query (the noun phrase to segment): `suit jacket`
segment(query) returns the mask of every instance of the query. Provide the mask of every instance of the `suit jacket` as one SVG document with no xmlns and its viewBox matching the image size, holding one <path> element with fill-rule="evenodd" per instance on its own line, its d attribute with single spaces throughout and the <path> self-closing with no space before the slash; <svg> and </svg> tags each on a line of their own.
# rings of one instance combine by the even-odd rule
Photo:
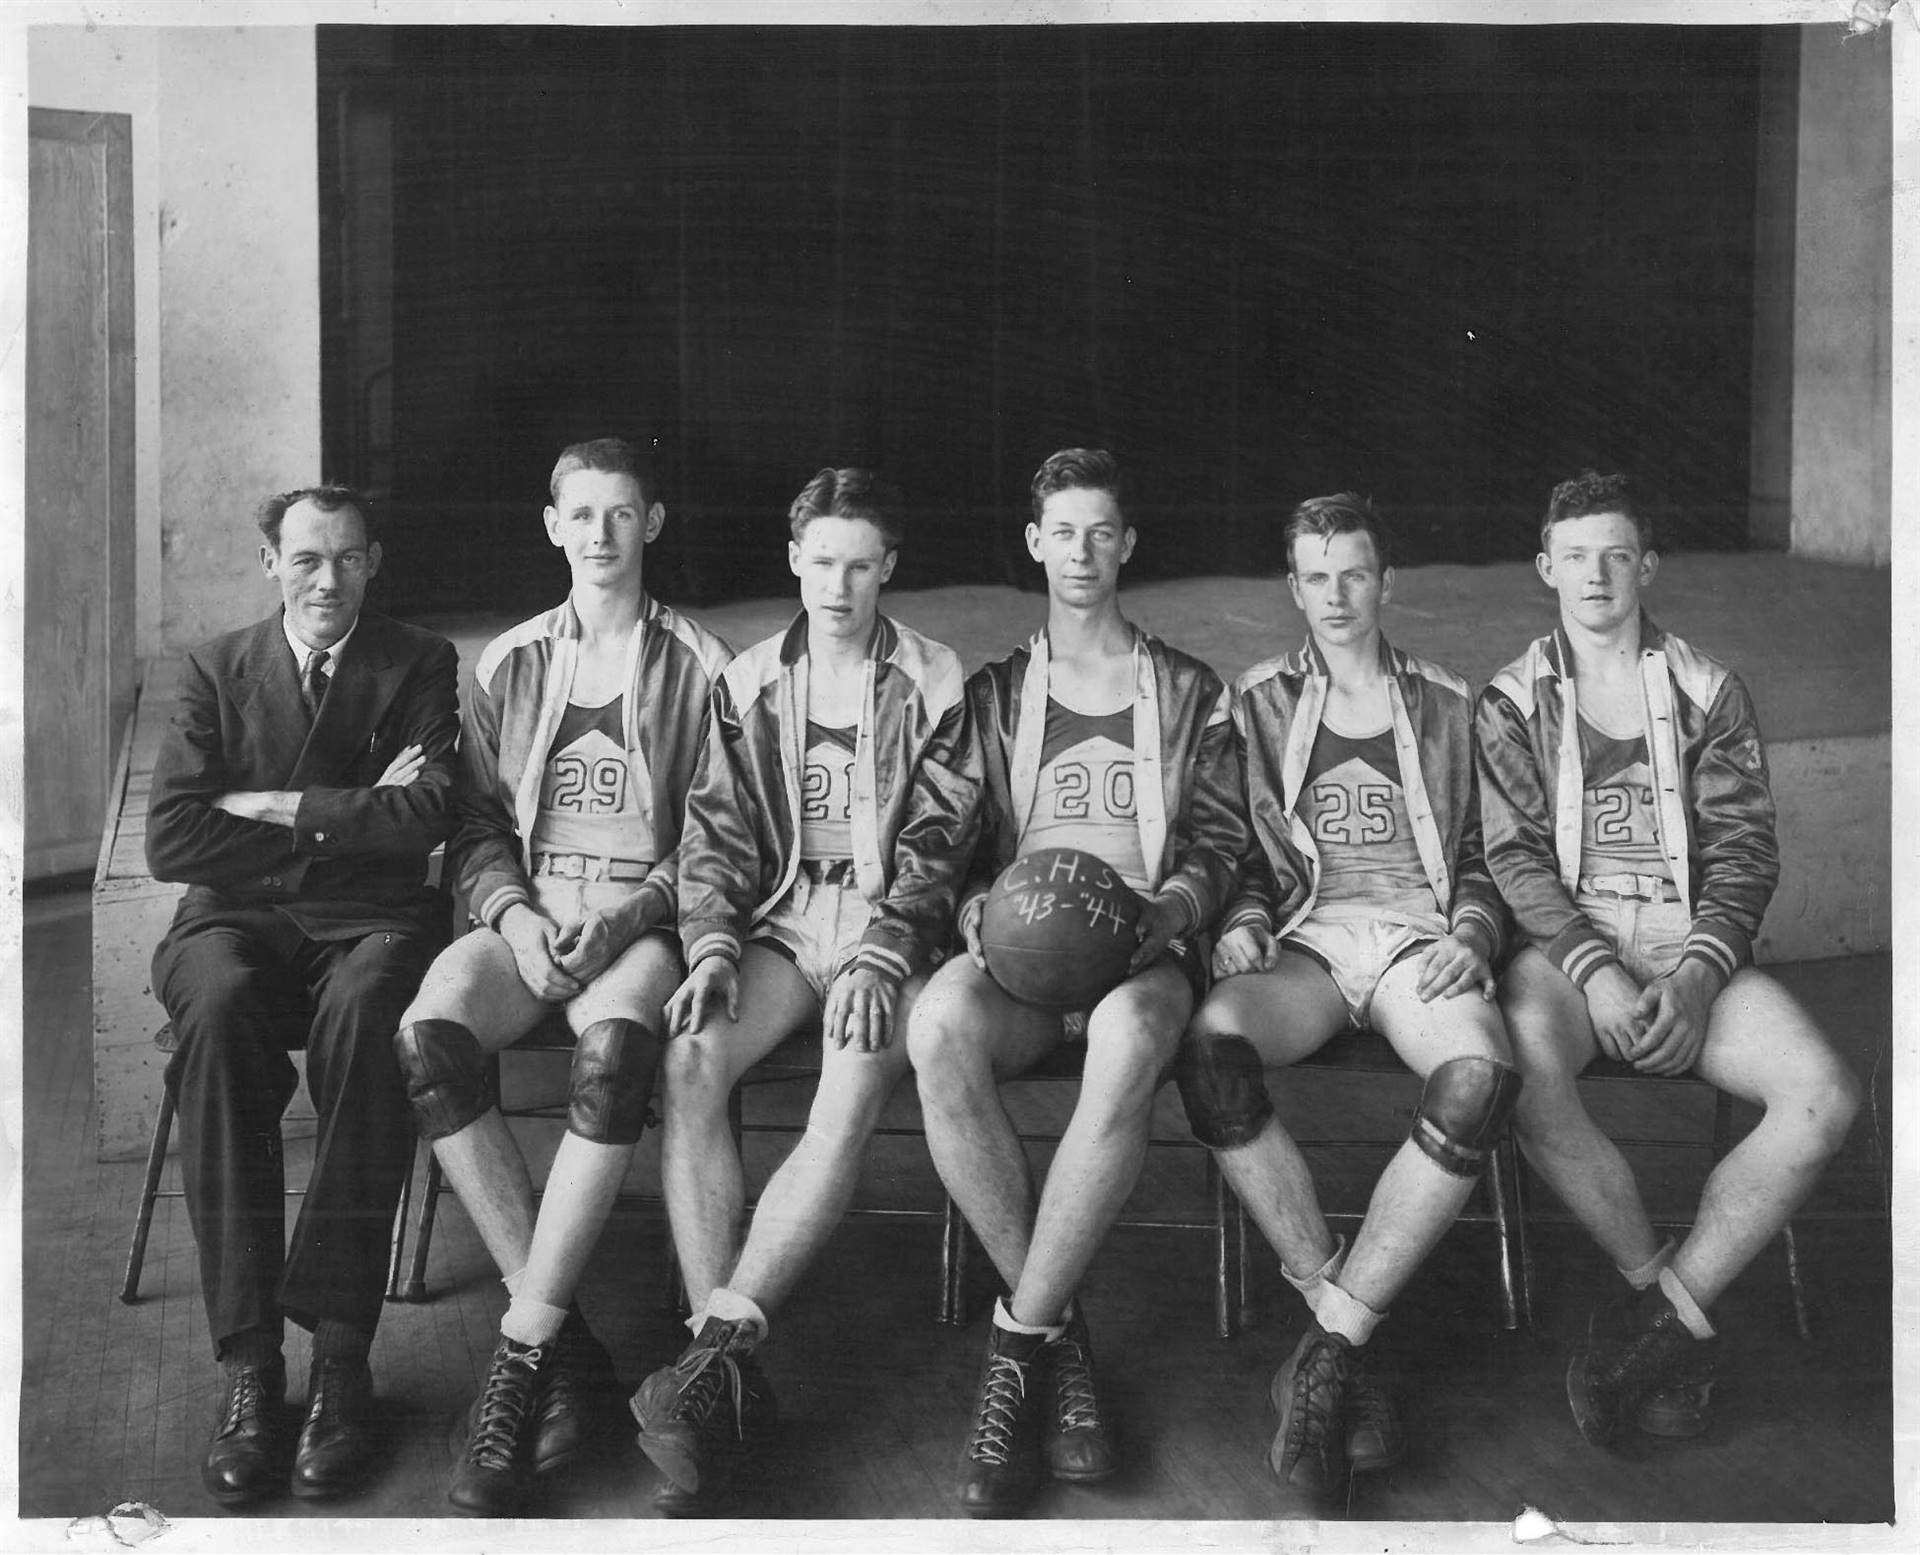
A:
<svg viewBox="0 0 1920 1555">
<path fill-rule="evenodd" d="M 278 907 L 315 938 L 348 938 L 379 930 L 443 930 L 446 899 L 426 885 L 428 855 L 448 836 L 457 724 L 457 654 L 444 638 L 383 616 L 363 612 L 316 717 L 310 722 L 302 700 L 299 673 L 278 613 L 189 653 L 181 677 L 179 701 L 156 762 L 146 831 L 147 864 L 158 879 L 190 883 L 174 924 L 238 908 Z M 212 800 L 231 790 L 294 790 L 302 794 L 293 829 L 230 815 L 213 807 Z M 372 787 L 399 749 L 420 744 L 427 762 L 413 784 Z"/>
</svg>

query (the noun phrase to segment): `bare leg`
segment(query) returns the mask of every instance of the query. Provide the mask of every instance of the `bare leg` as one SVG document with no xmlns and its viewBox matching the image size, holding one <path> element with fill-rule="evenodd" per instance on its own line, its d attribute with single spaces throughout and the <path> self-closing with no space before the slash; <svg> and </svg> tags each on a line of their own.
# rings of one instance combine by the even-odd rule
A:
<svg viewBox="0 0 1920 1555">
<path fill-rule="evenodd" d="M 1696 1067 L 1699 1074 L 1720 1088 L 1766 1108 L 1760 1123 L 1716 1167 L 1705 1186 L 1693 1229 L 1675 1255 L 1673 1270 L 1700 1307 L 1708 1307 L 1782 1228 L 1842 1144 L 1860 1105 L 1860 1083 L 1836 1055 L 1805 1011 L 1773 979 L 1749 967 L 1740 971 L 1711 1007 L 1706 1041 Z"/>
<path fill-rule="evenodd" d="M 1217 983 L 1190 1026 L 1195 1039 L 1228 1034 L 1245 1037 L 1267 1065 L 1289 1065 L 1317 1050 L 1347 1025 L 1346 1004 L 1326 970 L 1307 956 L 1283 950 L 1273 971 L 1240 974 Z M 1308 1161 L 1277 1118 L 1270 1118 L 1247 1144 L 1216 1149 L 1213 1153 L 1220 1170 L 1288 1271 L 1302 1277 L 1324 1266 L 1338 1246 L 1322 1211 Z"/>
<path fill-rule="evenodd" d="M 400 1023 L 405 1025 L 424 1020 L 448 1020 L 466 1027 L 486 1052 L 496 1052 L 519 1039 L 554 1008 L 536 999 L 522 983 L 506 942 L 489 930 L 477 929 L 460 938 L 436 959 Z M 434 1152 L 498 1269 L 507 1275 L 524 1267 L 533 1240 L 535 1213 L 533 1186 L 522 1154 L 498 1108 L 492 1108 L 461 1130 L 434 1142 Z"/>
<path fill-rule="evenodd" d="M 929 1151 L 942 1181 L 1010 1289 L 1019 1281 L 1034 1224 L 1034 1194 L 1029 1164 L 999 1090 L 999 1081 L 1028 1069 L 1062 1041 L 1060 1018 L 1014 1002 L 965 956 L 956 956 L 938 970 L 919 997 L 907 1028 L 907 1042 L 918 1085 Z"/>
<path fill-rule="evenodd" d="M 1154 1097 L 1192 1011 L 1192 993 L 1182 972 L 1164 961 L 1137 975 L 1105 997 L 1090 1015 L 1085 1069 L 1077 1103 L 1042 1189 L 1030 1246 L 1008 1309 L 1017 1321 L 1033 1324 L 1058 1324 L 1093 1256 L 1137 1180 L 1147 1151 Z"/>
<path fill-rule="evenodd" d="M 637 1143 L 602 1143 L 568 1131 L 563 1134 L 547 1179 L 517 1294 L 524 1299 L 562 1308 L 570 1302 L 620 1189 Z M 665 935 L 648 935 L 631 946 L 568 1006 L 568 1022 L 577 1035 L 603 1019 L 631 1020 L 656 1032 L 660 1029 L 662 1007 L 681 978 L 678 948 Z"/>
<path fill-rule="evenodd" d="M 1598 1051 L 1583 995 L 1538 949 L 1527 947 L 1514 959 L 1502 979 L 1500 1000 L 1523 1081 L 1514 1114 L 1515 1133 L 1528 1160 L 1620 1269 L 1638 1268 L 1652 1259 L 1660 1246 L 1630 1167 L 1619 1150 L 1592 1120 L 1577 1092 L 1576 1079 Z"/>
<path fill-rule="evenodd" d="M 744 1179 L 741 1159 L 728 1124 L 728 1099 L 741 1076 L 789 1035 L 819 1014 L 819 1005 L 808 983 L 790 961 L 763 946 L 748 944 L 741 959 L 738 1022 L 719 1010 L 701 1031 L 671 1036 L 665 1048 L 665 1116 L 662 1151 L 662 1176 L 681 1273 L 693 1311 L 698 1312 L 736 1263 L 744 1204 Z"/>
<path fill-rule="evenodd" d="M 767 1311 L 781 1302 L 841 1221 L 853 1195 L 866 1148 L 886 1102 L 910 1068 L 904 1034 L 906 1018 L 926 979 L 916 978 L 901 988 L 889 1045 L 876 1052 L 824 1045 L 821 1073 L 805 1133 L 769 1180 L 757 1205 L 738 1261 L 725 1284 Z"/>
<path fill-rule="evenodd" d="M 1368 1213 L 1345 1260 L 1339 1282 L 1348 1293 L 1375 1311 L 1385 1311 L 1463 1208 L 1477 1180 L 1445 1170 L 1409 1139 L 1387 1164 L 1371 1198 Z M 1370 1019 L 1424 1082 L 1441 1062 L 1460 1057 L 1481 1057 L 1508 1063 L 1511 1052 L 1498 1008 L 1473 992 L 1424 1004 L 1415 993 L 1418 957 L 1405 958 L 1386 971 L 1375 990 Z"/>
</svg>

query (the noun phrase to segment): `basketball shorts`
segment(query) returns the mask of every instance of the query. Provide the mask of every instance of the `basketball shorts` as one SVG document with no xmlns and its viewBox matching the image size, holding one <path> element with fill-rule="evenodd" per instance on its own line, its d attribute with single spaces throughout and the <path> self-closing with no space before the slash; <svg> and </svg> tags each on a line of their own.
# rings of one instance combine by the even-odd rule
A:
<svg viewBox="0 0 1920 1555">
<path fill-rule="evenodd" d="M 1642 986 L 1672 970 L 1680 961 L 1693 916 L 1684 901 L 1649 900 L 1588 889 L 1583 884 L 1574 901 L 1612 948 L 1631 977 Z"/>
<path fill-rule="evenodd" d="M 1438 914 L 1380 914 L 1361 907 L 1336 906 L 1312 913 L 1283 939 L 1282 948 L 1303 954 L 1323 967 L 1332 978 L 1347 1007 L 1350 1024 L 1357 1029 L 1368 1025 L 1373 994 L 1382 976 L 1396 963 L 1426 948 L 1447 933 L 1447 921 Z"/>
<path fill-rule="evenodd" d="M 795 966 L 823 1004 L 833 981 L 855 956 L 871 917 L 871 905 L 859 890 L 852 860 L 803 860 L 790 890 L 751 931 L 747 940 L 779 953 Z"/>
<path fill-rule="evenodd" d="M 559 878 L 537 875 L 531 880 L 535 907 L 557 923 L 565 925 L 577 922 L 591 911 L 617 907 L 633 895 L 639 882 Z"/>
<path fill-rule="evenodd" d="M 1155 965 L 1172 964 L 1188 982 L 1196 1010 L 1204 998 L 1208 987 L 1207 962 L 1193 941 L 1174 939 Z M 1091 1009 L 1067 1012 L 1062 1016 L 1063 1034 L 1068 1041 L 1085 1041 Z"/>
</svg>

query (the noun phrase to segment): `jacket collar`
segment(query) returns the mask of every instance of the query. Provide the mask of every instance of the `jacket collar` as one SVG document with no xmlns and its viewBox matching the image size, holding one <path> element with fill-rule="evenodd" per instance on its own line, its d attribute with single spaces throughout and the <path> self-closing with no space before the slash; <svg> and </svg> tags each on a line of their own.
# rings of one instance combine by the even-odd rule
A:
<svg viewBox="0 0 1920 1555">
<path fill-rule="evenodd" d="M 1556 677 L 1564 679 L 1571 677 L 1574 671 L 1574 657 L 1569 636 L 1562 625 L 1557 624 L 1546 640 L 1546 657 Z M 1643 606 L 1639 617 L 1640 653 L 1665 652 L 1667 635 L 1653 620 Z"/>
<path fill-rule="evenodd" d="M 782 666 L 791 666 L 808 655 L 808 615 L 804 608 L 798 611 L 782 634 L 778 657 Z M 882 612 L 877 612 L 874 626 L 866 649 L 869 660 L 882 661 L 891 658 L 898 641 L 898 632 L 894 623 Z"/>
<path fill-rule="evenodd" d="M 550 636 L 577 639 L 583 635 L 583 629 L 571 591 L 566 600 L 559 606 L 551 623 Z M 664 607 L 648 593 L 642 591 L 639 624 L 651 626 L 664 611 Z"/>
<path fill-rule="evenodd" d="M 1331 673 L 1322 651 L 1309 631 L 1296 658 L 1301 672 L 1325 679 L 1331 679 Z M 1401 668 L 1399 656 L 1382 633 L 1377 638 L 1380 668 L 1389 675 L 1397 675 Z"/>
</svg>

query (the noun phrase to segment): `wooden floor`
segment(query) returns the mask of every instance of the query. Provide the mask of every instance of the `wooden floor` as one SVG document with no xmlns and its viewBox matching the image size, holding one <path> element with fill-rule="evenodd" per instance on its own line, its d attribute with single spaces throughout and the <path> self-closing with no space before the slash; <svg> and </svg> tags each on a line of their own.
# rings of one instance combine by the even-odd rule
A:
<svg viewBox="0 0 1920 1555">
<path fill-rule="evenodd" d="M 1263 1249 L 1253 1268 L 1261 1303 L 1255 1324 L 1229 1343 L 1212 1336 L 1207 1241 L 1197 1231 L 1121 1230 L 1108 1240 L 1084 1292 L 1122 1445 L 1123 1473 L 1105 1487 L 1049 1487 L 1032 1508 L 1035 1518 L 1507 1521 L 1528 1505 L 1575 1525 L 1661 1522 L 1874 1523 L 1893 1517 L 1889 1238 L 1876 1136 L 1885 1138 L 1890 963 L 1881 957 L 1785 968 L 1787 978 L 1875 1086 L 1875 1104 L 1810 1206 L 1857 1217 L 1802 1224 L 1800 1249 L 1814 1303 L 1815 1341 L 1794 1338 L 1780 1248 L 1771 1248 L 1718 1308 L 1729 1360 L 1715 1430 L 1698 1442 L 1592 1451 L 1575 1434 L 1561 1395 L 1567 1348 L 1607 1275 L 1600 1257 L 1563 1223 L 1539 1226 L 1539 1329 L 1507 1336 L 1495 1322 L 1488 1231 L 1457 1228 L 1401 1298 L 1380 1340 L 1403 1375 L 1415 1439 L 1405 1466 L 1362 1483 L 1347 1507 L 1315 1508 L 1266 1474 L 1266 1382 L 1300 1326 L 1300 1309 Z M 174 1518 L 219 1516 L 197 1479 L 217 1392 L 184 1208 L 164 1200 L 155 1221 L 141 1303 L 123 1307 L 116 1294 L 142 1168 L 95 1163 L 89 1126 L 88 906 L 84 892 L 30 900 L 26 916 L 26 1120 L 20 1514 L 65 1519 L 138 1498 Z M 784 1416 L 776 1441 L 735 1510 L 757 1518 L 945 1518 L 984 1333 L 984 1281 L 964 1330 L 935 1324 L 937 1226 L 933 1221 L 850 1220 L 790 1304 L 763 1355 Z M 463 1216 L 448 1198 L 430 1263 L 432 1301 L 387 1309 L 373 1359 L 391 1449 L 377 1481 L 355 1500 L 318 1506 L 281 1499 L 256 1510 L 264 1517 L 438 1517 L 463 1411 L 484 1369 L 505 1298 Z M 655 1211 L 620 1214 L 598 1252 L 581 1299 L 630 1381 L 672 1356 L 683 1339 L 660 1299 L 664 1229 Z M 547 1488 L 538 1512 L 552 1517 L 647 1518 L 653 1479 L 623 1423 L 612 1423 L 603 1454 Z M 921 1145 L 878 1141 L 870 1174 L 880 1198 L 935 1202 Z M 1200 1171 L 1193 1152 L 1155 1150 L 1139 1199 L 1201 1210 Z M 1685 1207 L 1700 1164 L 1648 1156 L 1643 1167 L 1656 1202 Z M 1328 1202 L 1360 1203 L 1375 1162 L 1328 1160 Z M 1411 1096 L 1323 1103 L 1379 1111 L 1386 1139 Z M 289 1347 L 292 1375 L 304 1378 L 304 1347 Z M 1639 1109 L 1677 1103 L 1633 1096 Z"/>
</svg>

